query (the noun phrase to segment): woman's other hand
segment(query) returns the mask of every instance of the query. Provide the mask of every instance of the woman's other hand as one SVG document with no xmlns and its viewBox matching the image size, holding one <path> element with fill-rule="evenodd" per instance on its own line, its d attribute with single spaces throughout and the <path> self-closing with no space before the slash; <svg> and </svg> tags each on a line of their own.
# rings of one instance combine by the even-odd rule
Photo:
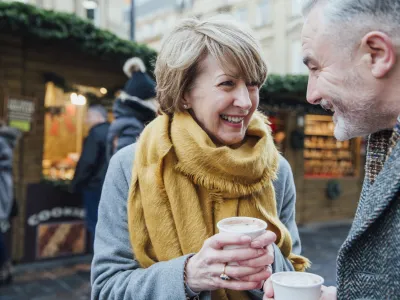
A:
<svg viewBox="0 0 400 300">
<path fill-rule="evenodd" d="M 251 243 L 251 247 L 255 249 L 265 249 L 267 250 L 264 255 L 253 259 L 240 261 L 237 263 L 241 266 L 245 266 L 257 268 L 268 267 L 268 271 L 271 276 L 271 266 L 274 262 L 275 257 L 274 253 L 274 249 L 272 244 L 276 241 L 276 234 L 271 231 L 266 231 L 265 233 L 258 237 L 254 239 Z M 252 277 L 248 276 L 239 279 L 246 281 L 252 281 Z"/>
<path fill-rule="evenodd" d="M 251 243 L 251 238 L 245 235 L 241 236 L 234 234 L 218 233 L 205 241 L 202 248 L 199 252 L 189 259 L 186 268 L 187 283 L 194 292 L 209 291 L 221 288 L 235 290 L 250 290 L 262 287 L 262 282 L 268 278 L 270 274 L 266 267 L 268 264 L 261 265 L 260 261 L 263 261 L 270 257 L 267 250 L 262 247 L 249 247 L 237 249 L 222 249 L 226 246 L 239 246 L 246 245 Z M 231 278 L 230 280 L 223 280 L 219 277 L 224 271 L 225 266 L 225 274 Z M 267 243 L 267 236 L 260 239 L 261 243 Z M 269 244 L 273 243 L 276 237 L 273 235 L 269 235 L 272 240 Z M 234 265 L 228 265 L 231 263 L 239 263 Z"/>
</svg>

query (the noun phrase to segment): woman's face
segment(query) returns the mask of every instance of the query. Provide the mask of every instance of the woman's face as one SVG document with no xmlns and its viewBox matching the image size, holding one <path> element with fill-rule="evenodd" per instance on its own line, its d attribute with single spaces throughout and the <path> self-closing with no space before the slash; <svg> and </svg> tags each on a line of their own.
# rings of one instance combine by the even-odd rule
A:
<svg viewBox="0 0 400 300">
<path fill-rule="evenodd" d="M 259 103 L 259 88 L 257 84 L 245 82 L 234 68 L 230 68 L 229 74 L 221 69 L 215 59 L 209 54 L 199 65 L 200 72 L 195 79 L 192 89 L 184 94 L 184 102 L 189 106 L 189 111 L 196 121 L 217 145 L 223 145 L 232 146 L 242 142 L 245 136 L 250 121 L 253 114 L 257 108 Z"/>
</svg>

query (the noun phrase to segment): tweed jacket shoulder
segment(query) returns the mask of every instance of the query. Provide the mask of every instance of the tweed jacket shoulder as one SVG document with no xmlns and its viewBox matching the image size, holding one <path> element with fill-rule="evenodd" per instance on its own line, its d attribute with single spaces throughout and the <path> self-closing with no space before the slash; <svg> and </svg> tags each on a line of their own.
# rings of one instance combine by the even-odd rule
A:
<svg viewBox="0 0 400 300">
<path fill-rule="evenodd" d="M 376 134 L 370 138 L 367 156 L 366 175 L 356 216 L 348 237 L 339 252 L 338 263 L 338 300 L 353 300 L 357 299 L 382 300 L 393 300 L 400 299 L 400 171 L 400 123 L 399 121 L 393 133 L 387 131 Z"/>
</svg>

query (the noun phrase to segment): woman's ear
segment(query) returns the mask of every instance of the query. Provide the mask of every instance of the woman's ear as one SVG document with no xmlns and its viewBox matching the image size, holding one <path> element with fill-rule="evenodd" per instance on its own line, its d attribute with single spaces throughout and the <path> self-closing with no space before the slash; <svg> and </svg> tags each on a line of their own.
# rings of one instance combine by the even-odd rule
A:
<svg viewBox="0 0 400 300">
<path fill-rule="evenodd" d="M 186 110 L 190 109 L 191 105 L 190 107 L 190 100 L 189 102 L 190 97 L 189 92 L 185 92 L 183 96 L 182 105 L 182 107 Z"/>
</svg>

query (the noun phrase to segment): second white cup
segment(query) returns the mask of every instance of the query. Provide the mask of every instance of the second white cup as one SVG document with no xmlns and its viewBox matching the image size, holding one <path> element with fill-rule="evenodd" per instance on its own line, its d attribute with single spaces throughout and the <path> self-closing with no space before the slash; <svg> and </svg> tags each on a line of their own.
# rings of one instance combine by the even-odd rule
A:
<svg viewBox="0 0 400 300">
<path fill-rule="evenodd" d="M 319 300 L 321 293 L 321 287 L 325 280 L 320 276 L 315 274 L 303 272 L 280 272 L 272 275 L 271 278 L 273 286 L 274 292 L 274 299 L 277 300 Z"/>
</svg>

